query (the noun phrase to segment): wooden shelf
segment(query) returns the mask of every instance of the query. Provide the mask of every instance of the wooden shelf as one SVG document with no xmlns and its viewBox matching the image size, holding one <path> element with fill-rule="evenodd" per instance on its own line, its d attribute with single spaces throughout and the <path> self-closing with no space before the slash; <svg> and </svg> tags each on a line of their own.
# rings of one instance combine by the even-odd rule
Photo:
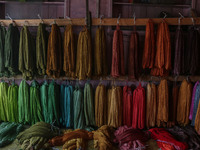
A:
<svg viewBox="0 0 200 150">
<path fill-rule="evenodd" d="M 92 20 L 92 25 L 95 26 L 100 26 L 98 25 L 107 26 L 116 26 L 117 24 L 117 18 L 105 18 L 102 20 L 102 24 L 100 24 L 100 19 L 94 18 Z M 29 26 L 38 26 L 41 21 L 40 19 L 25 19 L 21 20 L 14 20 L 15 24 L 18 26 L 22 26 L 25 24 L 25 20 L 28 27 Z M 54 21 L 56 22 L 58 26 L 65 26 L 71 23 L 70 22 L 68 19 L 43 19 L 44 23 L 47 25 L 51 25 Z M 122 26 L 132 26 L 134 25 L 134 21 L 133 18 L 121 18 L 119 21 L 119 25 Z M 78 18 L 74 19 L 71 19 L 72 23 L 72 25 L 78 26 L 82 26 L 85 25 L 85 18 Z M 148 23 L 149 18 L 137 18 L 136 21 L 135 25 L 138 26 L 146 26 L 147 21 Z M 165 21 L 166 21 L 168 25 L 178 25 L 178 19 L 180 18 L 166 18 Z M 193 25 L 192 19 L 190 18 L 183 18 L 181 21 L 181 25 Z M 157 24 L 164 21 L 163 20 L 162 18 L 151 18 L 154 23 L 155 24 Z M 13 22 L 10 20 L 0 20 L 5 26 L 9 26 L 8 25 Z M 194 18 L 195 22 L 196 25 L 200 25 L 200 18 Z"/>
<path fill-rule="evenodd" d="M 0 1 L 0 5 L 1 3 L 4 4 L 37 4 L 50 5 L 64 5 L 64 2 L 44 2 L 40 1 L 42 2 L 38 1 L 34 1 L 30 2 L 29 0 L 29 2 L 25 2 L 13 1 Z"/>
<path fill-rule="evenodd" d="M 162 80 L 163 79 L 165 79 L 172 82 L 176 82 L 174 81 L 180 82 L 184 80 L 185 79 L 190 78 L 188 79 L 192 82 L 200 81 L 200 76 L 180 76 L 176 77 L 172 76 L 164 77 L 159 77 L 147 75 L 142 75 L 138 80 L 134 79 L 128 79 L 128 76 L 122 76 L 118 78 L 114 78 L 110 76 L 102 77 L 94 77 L 90 78 L 90 80 L 95 81 L 95 80 L 110 81 L 127 82 L 147 82 L 151 81 L 158 82 Z M 17 80 L 21 80 L 23 79 L 22 75 L 18 75 L 16 76 L 8 78 L 6 77 L 1 77 L 0 80 L 13 80 L 13 79 Z M 61 77 L 59 78 L 54 79 L 57 80 L 62 81 L 69 80 L 74 81 L 78 80 L 77 78 Z M 48 80 L 52 80 L 55 78 L 47 77 L 45 78 L 40 76 L 36 76 L 33 80 L 42 80 L 46 79 Z M 80 80 L 82 81 L 86 81 L 89 79 L 84 79 L 86 80 Z"/>
<path fill-rule="evenodd" d="M 177 4 L 159 4 L 145 3 L 131 3 L 117 2 L 113 2 L 114 5 L 118 5 L 131 6 L 140 6 L 155 7 L 176 7 L 187 8 L 191 8 L 191 5 Z"/>
</svg>

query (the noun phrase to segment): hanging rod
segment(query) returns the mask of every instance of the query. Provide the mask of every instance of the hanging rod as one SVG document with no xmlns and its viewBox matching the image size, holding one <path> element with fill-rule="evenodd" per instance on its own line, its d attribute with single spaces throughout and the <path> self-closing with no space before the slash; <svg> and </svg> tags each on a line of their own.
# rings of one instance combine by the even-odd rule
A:
<svg viewBox="0 0 200 150">
<path fill-rule="evenodd" d="M 148 75 L 142 75 L 138 80 L 134 79 L 128 79 L 128 76 L 122 76 L 118 78 L 114 78 L 110 76 L 98 77 L 93 77 L 89 79 L 92 81 L 100 80 L 100 78 L 104 81 L 111 81 L 126 82 L 139 82 L 139 81 L 143 82 L 147 82 L 151 81 L 158 82 L 162 80 L 163 79 L 165 79 L 172 82 L 176 81 L 179 82 L 183 81 L 183 80 L 188 78 L 186 77 L 189 77 L 190 81 L 193 82 L 200 81 L 200 76 L 181 76 L 175 77 L 174 76 L 160 77 Z M 77 78 L 67 77 L 63 77 L 55 78 L 55 79 L 50 77 L 46 77 L 47 80 L 55 80 L 62 81 L 66 80 L 75 81 L 77 80 Z M 23 78 L 23 76 L 21 75 L 17 75 L 13 77 L 0 77 L 0 81 L 2 80 L 6 81 L 14 79 L 17 80 L 22 80 Z M 45 80 L 45 78 L 40 76 L 36 76 L 35 79 L 38 80 Z M 83 80 L 79 80 L 82 81 L 86 81 L 87 79 Z"/>
<path fill-rule="evenodd" d="M 52 24 L 54 21 L 56 22 L 58 26 L 64 26 L 71 23 L 72 21 L 72 25 L 79 26 L 85 25 L 85 18 L 75 18 L 70 21 L 67 19 L 43 19 L 44 23 L 48 25 Z M 93 18 L 92 21 L 92 25 L 95 26 L 101 25 L 104 26 L 113 26 L 117 25 L 117 19 L 119 18 L 106 18 L 102 19 L 102 23 L 100 23 L 100 18 Z M 23 26 L 25 21 L 27 22 L 27 26 L 38 26 L 41 21 L 40 19 L 24 19 L 22 20 L 14 20 L 15 24 L 18 26 Z M 119 21 L 119 25 L 122 26 L 133 26 L 134 24 L 134 19 L 132 18 L 120 18 Z M 135 24 L 137 26 L 145 26 L 149 18 L 137 18 Z M 178 25 L 178 19 L 180 18 L 165 18 L 164 20 L 170 25 Z M 181 20 L 181 25 L 193 25 L 192 18 L 184 18 L 182 19 Z M 154 23 L 157 24 L 163 21 L 163 18 L 151 18 Z M 11 22 L 12 24 L 12 20 L 0 20 L 5 26 L 8 26 Z M 196 25 L 200 25 L 200 17 L 196 18 L 194 18 L 195 22 Z"/>
</svg>

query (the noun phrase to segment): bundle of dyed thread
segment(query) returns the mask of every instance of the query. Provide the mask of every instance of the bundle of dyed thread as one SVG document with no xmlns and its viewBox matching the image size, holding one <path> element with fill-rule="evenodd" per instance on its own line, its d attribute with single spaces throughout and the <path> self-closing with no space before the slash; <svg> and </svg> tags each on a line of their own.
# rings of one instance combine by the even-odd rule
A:
<svg viewBox="0 0 200 150">
<path fill-rule="evenodd" d="M 195 93 L 194 100 L 192 101 L 194 101 L 192 105 L 193 105 L 192 112 L 192 120 L 191 125 L 194 126 L 195 125 L 195 121 L 198 107 L 200 98 L 200 84 L 198 84 L 196 88 Z"/>
<path fill-rule="evenodd" d="M 44 144 L 48 142 L 48 140 L 54 137 L 59 135 L 60 133 L 59 129 L 54 127 L 51 125 L 44 122 L 39 122 L 22 132 L 17 136 L 17 139 L 19 143 L 20 144 L 22 149 L 29 149 L 34 148 L 35 150 L 39 150 L 43 148 L 46 148 L 46 146 L 49 146 Z"/>
<path fill-rule="evenodd" d="M 67 128 L 73 128 L 73 112 L 74 114 L 73 110 L 74 106 L 73 108 L 73 87 L 70 85 L 66 85 L 68 86 L 61 85 L 60 92 L 61 92 L 60 97 L 60 106 L 61 112 L 60 119 L 60 123 Z"/>
<path fill-rule="evenodd" d="M 64 33 L 64 45 L 63 50 L 64 48 L 64 52 L 63 56 L 64 54 L 63 71 L 64 71 L 66 76 L 71 77 L 75 77 L 75 51 L 74 38 L 73 29 L 72 25 L 67 25 Z"/>
<path fill-rule="evenodd" d="M 6 28 L 2 26 L 0 26 L 0 76 L 4 76 L 5 68 L 4 62 L 5 64 L 4 58 L 4 54 L 5 42 Z"/>
<path fill-rule="evenodd" d="M 4 54 L 5 60 L 4 58 L 5 64 L 5 73 L 6 71 L 8 75 L 11 76 L 15 75 L 19 73 L 18 67 L 19 51 L 19 46 L 20 34 L 17 26 L 15 26 L 11 23 L 12 24 L 9 24 L 7 32 L 5 38 L 5 49 Z"/>
<path fill-rule="evenodd" d="M 47 57 L 47 61 L 46 74 L 51 77 L 56 78 L 60 76 L 62 67 L 62 59 L 63 61 L 62 52 L 62 39 L 60 30 L 57 24 L 53 24 L 51 30 L 51 32 L 49 36 L 48 43 Z"/>
<path fill-rule="evenodd" d="M 103 126 L 101 126 L 98 130 L 94 131 L 93 130 L 94 147 L 99 149 L 100 150 L 106 150 L 110 149 L 114 150 L 115 148 L 113 142 L 114 135 L 114 131 L 115 131 L 113 127 L 105 125 Z"/>
<path fill-rule="evenodd" d="M 194 129 L 190 126 L 182 127 L 175 126 L 172 128 L 167 129 L 168 132 L 174 136 L 177 140 L 181 142 L 188 143 L 188 149 L 196 150 L 200 149 L 200 138 L 199 136 Z"/>
<path fill-rule="evenodd" d="M 132 123 L 132 127 L 135 129 L 141 129 L 145 128 L 145 112 L 146 108 L 145 105 L 146 107 L 145 100 L 145 89 L 141 86 L 141 82 L 138 87 L 134 90 L 133 95 L 133 108 Z"/>
<path fill-rule="evenodd" d="M 127 127 L 131 127 L 132 125 L 132 114 L 133 116 L 132 112 L 133 108 L 133 103 L 132 105 L 133 101 L 133 97 L 131 88 L 127 86 L 124 86 L 123 91 L 123 124 L 129 126 Z"/>
<path fill-rule="evenodd" d="M 177 107 L 177 121 L 180 125 L 184 125 L 184 126 L 188 124 L 189 124 L 189 120 L 190 106 L 192 95 L 192 84 L 188 82 L 185 80 L 183 80 L 183 81 L 180 88 L 179 93 Z"/>
<path fill-rule="evenodd" d="M 35 72 L 35 46 L 33 38 L 27 26 L 24 26 L 21 31 L 20 35 L 19 50 L 19 71 L 22 72 L 23 78 L 25 79 L 32 80 L 33 76 Z"/>
<path fill-rule="evenodd" d="M 154 30 L 154 26 L 153 21 L 149 19 L 147 25 L 146 24 L 145 40 L 143 55 L 142 65 L 143 69 L 147 68 L 151 68 L 150 69 L 154 67 L 154 63 L 155 51 L 155 41 Z"/>
<path fill-rule="evenodd" d="M 84 28 L 79 34 L 77 50 L 76 65 L 76 77 L 78 77 L 80 81 L 81 80 L 88 78 L 86 77 L 91 77 L 92 73 L 92 48 L 91 37 L 90 33 L 88 29 Z"/>
<path fill-rule="evenodd" d="M 171 69 L 171 47 L 170 34 L 168 26 L 166 22 L 164 21 L 159 24 L 157 34 L 157 48 L 155 58 L 154 68 L 151 71 L 151 75 L 158 76 L 165 76 L 169 74 L 169 70 Z"/>
<path fill-rule="evenodd" d="M 81 88 L 79 87 L 78 87 L 74 90 L 73 95 L 73 104 L 74 108 L 77 108 L 75 109 L 74 110 L 74 129 L 84 129 L 85 125 L 84 110 L 84 105 L 83 92 Z"/>
<path fill-rule="evenodd" d="M 9 115 L 8 117 L 9 111 L 8 113 L 9 109 L 8 108 L 9 106 L 7 98 L 8 86 L 9 85 L 5 82 L 1 82 L 0 85 L 0 121 L 8 121 L 9 119 Z"/>
<path fill-rule="evenodd" d="M 107 75 L 108 71 L 107 62 L 107 58 L 106 43 L 106 39 L 105 32 L 103 27 L 99 27 L 96 32 L 95 40 L 95 44 L 94 61 L 94 74 L 98 76 L 103 75 Z"/>
<path fill-rule="evenodd" d="M 9 113 L 8 117 L 9 115 L 8 121 L 10 122 L 14 122 L 18 123 L 19 122 L 18 111 L 18 92 L 19 88 L 18 85 L 14 84 L 16 83 L 11 83 L 13 84 L 9 86 L 8 91 L 8 106 L 9 104 L 8 108 L 9 107 L 8 111 L 9 109 Z"/>
<path fill-rule="evenodd" d="M 109 90 L 108 93 L 108 125 L 111 126 L 112 126 L 116 128 L 122 125 L 122 119 L 123 115 L 122 110 L 123 112 L 122 107 L 122 99 L 123 95 L 121 87 L 112 87 L 112 88 L 109 93 Z"/>
<path fill-rule="evenodd" d="M 164 79 L 163 81 L 162 79 L 158 87 L 158 92 L 157 96 L 158 94 L 157 101 L 157 125 L 158 127 L 163 126 L 165 127 L 168 121 L 169 113 L 169 96 L 168 85 L 167 80 Z"/>
<path fill-rule="evenodd" d="M 111 76 L 114 77 L 119 77 L 121 75 L 125 75 L 124 57 L 124 51 L 123 38 L 123 34 L 121 30 L 120 29 L 119 25 L 117 25 L 115 32 L 114 30 L 113 40 L 112 55 L 112 59 Z"/>
<path fill-rule="evenodd" d="M 192 75 L 199 74 L 199 66 L 200 64 L 198 60 L 199 60 L 200 54 L 199 50 L 200 46 L 199 41 L 200 37 L 199 32 L 196 28 L 197 27 L 192 26 L 189 30 L 188 34 L 187 38 L 188 37 L 187 41 L 188 41 L 187 45 L 187 49 L 186 54 L 187 57 L 184 57 L 187 59 L 183 62 L 188 62 L 186 63 L 185 64 L 187 73 Z"/>
<path fill-rule="evenodd" d="M 50 146 L 60 146 L 66 144 L 65 147 L 65 148 L 69 147 L 66 145 L 68 145 L 70 140 L 74 139 L 78 140 L 77 139 L 81 140 L 80 139 L 86 140 L 84 141 L 92 140 L 93 136 L 93 133 L 85 130 L 79 129 L 76 130 L 68 132 L 61 136 L 57 136 L 55 137 L 50 140 L 49 141 Z M 71 148 L 77 146 L 74 144 L 70 146 Z M 72 143 L 74 143 L 73 141 Z"/>
<path fill-rule="evenodd" d="M 107 124 L 107 117 L 108 107 L 106 103 L 107 103 L 107 93 L 106 88 L 105 86 L 100 84 L 100 85 L 97 86 L 95 93 L 95 118 L 96 126 L 100 127 Z"/>
<path fill-rule="evenodd" d="M 145 147 L 147 140 L 148 142 L 149 136 L 144 133 L 143 131 L 136 129 L 134 129 L 130 127 L 130 128 L 126 126 L 121 126 L 123 127 L 120 127 L 116 130 L 114 134 L 115 134 L 115 139 L 114 141 L 119 144 L 120 149 L 128 150 L 131 149 L 145 149 L 146 145 Z"/>
<path fill-rule="evenodd" d="M 148 130 L 151 134 L 150 134 L 152 139 L 156 140 L 159 148 L 164 149 L 169 149 L 173 150 L 178 149 L 184 150 L 188 149 L 188 145 L 186 143 L 177 141 L 168 131 L 163 128 L 153 128 Z"/>
<path fill-rule="evenodd" d="M 152 83 L 148 83 L 147 85 L 146 104 L 146 126 L 147 128 L 154 127 L 155 127 L 156 123 L 157 105 L 157 90 L 156 85 Z"/>
<path fill-rule="evenodd" d="M 184 59 L 185 55 L 184 56 L 185 47 L 184 34 L 182 29 L 179 25 L 176 31 L 175 40 L 175 51 L 174 66 L 174 72 L 173 70 L 174 75 L 179 75 L 185 73 L 185 67 L 184 63 L 185 57 Z"/>
<path fill-rule="evenodd" d="M 30 105 L 29 101 L 30 103 L 30 99 L 29 86 L 26 82 L 25 80 L 21 80 L 23 81 L 20 83 L 18 95 L 18 107 L 19 119 L 19 123 L 27 124 L 25 123 L 31 124 L 31 116 L 29 112 Z"/>
<path fill-rule="evenodd" d="M 86 83 L 84 89 L 84 110 L 85 120 L 86 126 L 95 126 L 95 118 L 94 103 L 93 88 L 91 84 L 90 83 Z"/>
<path fill-rule="evenodd" d="M 139 48 L 139 37 L 137 32 L 135 31 L 134 30 L 131 34 L 129 47 L 128 62 L 128 77 L 131 79 L 136 79 L 138 78 L 139 70 L 139 65 L 138 58 L 139 54 L 138 56 L 139 50 L 138 52 Z"/>
<path fill-rule="evenodd" d="M 31 123 L 32 125 L 38 122 L 44 121 L 42 113 L 40 98 L 40 94 L 39 85 L 37 82 L 38 81 L 34 81 L 31 83 L 30 92 L 30 107 L 31 119 Z"/>
<path fill-rule="evenodd" d="M 40 75 L 44 75 L 46 74 L 47 56 L 48 37 L 48 33 L 45 28 L 45 24 L 41 23 L 40 23 L 38 27 L 37 35 L 36 40 L 36 63 L 37 73 Z"/>
<path fill-rule="evenodd" d="M 23 129 L 23 125 L 15 123 L 4 122 L 0 124 L 0 147 L 6 146 L 7 145 L 13 142 L 18 134 L 22 131 L 23 131 L 24 127 Z"/>
</svg>

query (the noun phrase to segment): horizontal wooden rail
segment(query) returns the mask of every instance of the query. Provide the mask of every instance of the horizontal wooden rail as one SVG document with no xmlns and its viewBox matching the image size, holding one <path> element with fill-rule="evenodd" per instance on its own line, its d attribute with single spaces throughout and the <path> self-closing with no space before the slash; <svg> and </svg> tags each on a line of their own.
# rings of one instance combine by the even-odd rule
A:
<svg viewBox="0 0 200 150">
<path fill-rule="evenodd" d="M 128 76 L 122 76 L 118 78 L 114 78 L 110 76 L 98 77 L 93 76 L 93 77 L 89 79 L 95 81 L 95 80 L 110 81 L 127 82 L 139 82 L 139 81 L 143 82 L 147 82 L 151 81 L 158 82 L 162 80 L 163 79 L 165 79 L 172 82 L 176 82 L 174 81 L 180 82 L 184 80 L 184 79 L 188 79 L 193 82 L 200 81 L 200 76 L 179 76 L 175 77 L 173 76 L 163 77 L 159 77 L 147 75 L 141 75 L 138 80 L 132 79 L 128 79 Z M 0 81 L 3 80 L 7 81 L 8 80 L 21 80 L 23 79 L 22 75 L 16 75 L 18 76 L 10 77 L 11 78 L 6 77 L 2 77 L 1 76 Z M 68 80 L 73 81 L 78 80 L 77 78 L 65 77 L 60 77 L 55 79 L 56 80 L 63 80 L 61 81 Z M 46 78 L 39 76 L 35 76 L 33 80 L 42 80 L 49 79 L 47 80 L 52 80 L 55 78 L 47 77 Z M 87 80 L 86 78 L 85 80 Z"/>
<path fill-rule="evenodd" d="M 43 19 L 44 23 L 48 25 L 51 25 L 55 21 L 58 25 L 59 26 L 64 26 L 71 23 L 73 25 L 77 26 L 81 26 L 85 25 L 85 19 L 83 18 L 74 18 L 76 19 L 71 19 L 71 21 L 67 19 Z M 99 18 L 93 18 L 92 21 L 92 25 L 96 26 L 100 25 L 105 26 L 113 26 L 117 25 L 117 18 L 106 18 L 102 19 L 102 23 L 99 22 L 101 22 Z M 25 19 L 21 20 L 14 20 L 15 24 L 18 26 L 22 26 L 26 24 L 28 26 L 38 26 L 38 24 L 42 22 L 41 21 L 40 19 Z M 134 19 L 132 18 L 123 18 L 119 19 L 119 25 L 122 26 L 133 26 L 134 24 Z M 149 18 L 138 18 L 137 20 L 136 18 L 135 25 L 138 26 L 145 26 Z M 180 18 L 166 18 L 165 21 L 170 25 L 178 25 L 178 19 Z M 193 25 L 193 23 L 192 18 L 185 18 L 181 19 L 181 25 Z M 8 26 L 11 22 L 12 24 L 12 20 L 0 20 L 1 24 Z M 152 18 L 152 20 L 156 25 L 164 20 L 161 18 Z M 197 25 L 200 25 L 200 19 L 199 17 L 194 19 L 194 23 Z"/>
</svg>

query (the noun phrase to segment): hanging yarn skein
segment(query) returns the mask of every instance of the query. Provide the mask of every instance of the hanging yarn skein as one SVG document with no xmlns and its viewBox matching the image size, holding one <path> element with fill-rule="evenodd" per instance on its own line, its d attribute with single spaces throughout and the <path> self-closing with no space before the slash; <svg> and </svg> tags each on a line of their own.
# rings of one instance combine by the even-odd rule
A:
<svg viewBox="0 0 200 150">
<path fill-rule="evenodd" d="M 20 123 L 27 124 L 25 123 L 31 124 L 30 106 L 29 91 L 29 86 L 26 82 L 25 80 L 22 80 L 19 86 L 18 101 L 18 107 L 19 119 L 19 123 Z"/>
<path fill-rule="evenodd" d="M 198 107 L 196 114 L 195 122 L 194 126 L 197 133 L 200 135 L 200 104 L 199 102 Z"/>
<path fill-rule="evenodd" d="M 81 80 L 91 77 L 92 73 L 92 51 L 91 36 L 89 30 L 86 28 L 85 28 L 79 33 L 78 44 L 77 50 L 76 65 L 76 76 Z"/>
<path fill-rule="evenodd" d="M 30 89 L 30 107 L 31 119 L 31 123 L 32 125 L 38 122 L 40 122 L 44 120 L 43 117 L 42 112 L 40 99 L 40 95 L 39 84 L 38 85 L 37 81 L 34 80 L 31 84 Z"/>
<path fill-rule="evenodd" d="M 124 51 L 123 38 L 123 34 L 121 30 L 120 29 L 119 25 L 117 25 L 115 32 L 114 30 L 113 40 L 112 57 L 111 75 L 113 77 L 119 77 L 121 75 L 125 75 L 124 57 Z"/>
<path fill-rule="evenodd" d="M 179 92 L 179 94 L 177 106 L 177 121 L 180 125 L 187 126 L 185 125 L 189 124 L 189 119 L 190 107 L 192 95 L 192 84 L 188 82 L 184 79 L 182 82 Z"/>
<path fill-rule="evenodd" d="M 60 111 L 59 106 L 60 92 L 60 88 L 58 84 L 53 80 L 49 85 L 48 88 L 48 117 L 47 121 L 48 119 L 47 123 L 51 123 L 52 124 L 55 120 L 58 126 L 59 124 L 59 118 L 60 114 L 59 109 Z"/>
<path fill-rule="evenodd" d="M 41 104 L 42 112 L 44 119 L 45 122 L 48 123 L 48 115 L 49 117 L 48 108 L 48 85 L 47 81 L 43 81 L 45 82 L 40 86 L 40 94 Z"/>
<path fill-rule="evenodd" d="M 45 28 L 45 24 L 41 23 L 40 23 L 38 27 L 36 41 L 36 63 L 37 73 L 40 75 L 44 75 L 46 74 L 47 56 L 48 37 L 48 33 Z"/>
<path fill-rule="evenodd" d="M 86 126 L 95 126 L 95 119 L 94 104 L 93 88 L 92 85 L 90 83 L 86 83 L 84 89 L 84 110 L 85 120 Z"/>
<path fill-rule="evenodd" d="M 136 129 L 138 129 L 136 128 L 141 129 L 145 128 L 145 111 L 146 109 L 145 104 L 146 106 L 145 101 L 145 89 L 142 87 L 141 82 L 138 87 L 134 90 L 133 95 L 133 113 L 132 124 L 132 128 Z"/>
<path fill-rule="evenodd" d="M 67 25 L 64 33 L 64 54 L 63 71 L 64 71 L 66 76 L 71 77 L 75 77 L 75 55 L 74 38 L 73 29 L 72 25 Z"/>
<path fill-rule="evenodd" d="M 122 104 L 123 105 L 122 101 L 123 97 L 123 93 L 121 87 L 112 87 L 111 91 L 109 92 L 108 93 L 108 104 L 109 102 L 108 107 L 108 125 L 116 128 L 121 126 L 122 124 L 122 120 L 123 114 L 122 110 L 123 108 Z"/>
<path fill-rule="evenodd" d="M 8 121 L 10 117 L 9 115 L 9 111 L 8 107 L 9 107 L 7 95 L 8 93 L 8 84 L 5 82 L 1 82 L 0 85 L 0 121 L 4 121 L 4 122 Z"/>
<path fill-rule="evenodd" d="M 107 114 L 108 116 L 107 111 L 108 113 L 107 107 L 108 109 L 107 104 L 108 106 L 107 97 L 107 93 L 106 88 L 105 86 L 100 84 L 100 85 L 97 86 L 95 93 L 95 118 L 96 126 L 100 127 L 107 124 Z"/>
<path fill-rule="evenodd" d="M 73 112 L 74 114 L 73 109 L 73 87 L 70 85 L 64 86 L 66 85 L 61 85 L 60 92 L 61 92 L 60 97 L 60 111 L 61 109 L 60 123 L 64 126 L 68 128 L 73 128 Z"/>
<path fill-rule="evenodd" d="M 129 126 L 127 127 L 131 127 L 132 123 L 132 111 L 133 109 L 132 110 L 133 103 L 132 105 L 133 101 L 133 97 L 131 88 L 127 86 L 124 86 L 123 89 L 123 124 Z"/>
<path fill-rule="evenodd" d="M 153 21 L 150 19 L 149 18 L 147 25 L 146 24 L 145 40 L 143 55 L 143 58 L 142 63 L 143 69 L 147 68 L 151 68 L 150 69 L 154 67 L 154 63 L 155 51 L 155 42 L 154 27 Z"/>
<path fill-rule="evenodd" d="M 4 75 L 8 76 L 5 74 L 5 54 L 4 56 L 5 50 L 5 40 L 6 32 L 6 28 L 2 26 L 0 26 L 0 77 L 4 76 Z"/>
<path fill-rule="evenodd" d="M 138 47 L 139 43 L 139 39 L 138 39 L 139 37 L 137 32 L 135 31 L 134 30 L 131 34 L 130 39 L 129 49 L 128 62 L 128 77 L 131 79 L 136 79 L 138 78 L 139 70 L 138 58 L 139 46 Z"/>
<path fill-rule="evenodd" d="M 94 61 L 94 73 L 96 76 L 107 75 L 108 71 L 107 62 L 107 57 L 106 53 L 107 55 L 106 46 L 106 39 L 105 32 L 103 27 L 99 27 L 96 32 L 95 40 L 95 44 Z"/>
<path fill-rule="evenodd" d="M 67 128 L 72 128 L 74 123 L 73 122 L 74 120 L 73 119 L 74 111 L 73 113 L 74 108 L 73 103 L 73 92 L 74 90 L 72 86 L 70 85 L 68 86 L 66 86 L 65 89 L 65 94 L 64 96 L 65 100 L 64 104 L 65 108 L 64 107 L 65 115 L 65 123 Z"/>
<path fill-rule="evenodd" d="M 172 95 L 172 100 L 174 101 L 170 101 L 173 103 L 169 105 L 173 105 L 171 106 L 170 107 L 170 111 L 169 109 L 170 113 L 169 111 L 169 118 L 171 122 L 172 120 L 172 125 L 175 125 L 177 120 L 176 117 L 177 119 L 177 107 L 179 95 L 179 86 L 175 84 L 174 86 L 173 84 Z"/>
<path fill-rule="evenodd" d="M 154 68 L 152 68 L 151 73 L 151 75 L 158 76 L 165 76 L 169 74 L 169 70 L 171 69 L 171 47 L 170 34 L 168 26 L 166 22 L 164 21 L 160 23 L 158 27 L 157 38 L 157 48 L 156 52 Z"/>
<path fill-rule="evenodd" d="M 168 85 L 167 80 L 163 79 L 160 83 L 158 87 L 157 96 L 158 94 L 157 99 L 157 126 L 159 127 L 164 126 L 165 128 L 167 121 L 168 123 L 169 111 L 169 96 Z"/>
<path fill-rule="evenodd" d="M 190 108 L 190 112 L 189 119 L 192 120 L 193 113 L 194 105 L 195 96 L 197 87 L 199 85 L 199 81 L 197 81 L 194 86 L 192 96 L 192 100 Z"/>
<path fill-rule="evenodd" d="M 175 40 L 175 51 L 174 66 L 174 75 L 178 75 L 177 76 L 184 73 L 185 72 L 184 59 L 185 56 L 184 55 L 185 47 L 184 34 L 182 29 L 179 25 L 176 31 Z"/>
<path fill-rule="evenodd" d="M 27 80 L 32 80 L 35 70 L 35 43 L 32 36 L 29 31 L 28 27 L 26 26 L 24 26 L 21 31 L 20 35 L 19 52 L 19 71 L 22 72 L 23 78 Z"/>
<path fill-rule="evenodd" d="M 185 60 L 186 69 L 187 73 L 191 74 L 192 75 L 199 74 L 199 63 L 200 65 L 199 60 L 200 54 L 199 50 L 200 46 L 199 43 L 200 37 L 198 29 L 194 26 L 193 26 L 189 29 L 188 36 L 188 40 L 186 52 Z"/>
<path fill-rule="evenodd" d="M 62 58 L 63 60 L 62 53 L 62 39 L 60 30 L 57 24 L 53 24 L 51 30 L 51 32 L 49 36 L 48 42 L 47 59 L 47 63 L 46 72 L 48 76 L 55 78 L 59 77 L 61 73 L 62 67 Z"/>
<path fill-rule="evenodd" d="M 15 122 L 17 123 L 19 122 L 18 115 L 18 92 L 19 88 L 18 85 L 17 85 L 13 83 L 13 84 L 9 86 L 8 91 L 8 98 L 9 110 L 8 108 L 9 112 L 9 120 L 7 121 L 11 122 Z"/>
<path fill-rule="evenodd" d="M 9 74 L 9 75 L 13 76 L 19 73 L 18 67 L 19 67 L 18 61 L 19 55 L 19 45 L 20 37 L 20 33 L 17 26 L 15 26 L 11 23 L 12 24 L 9 24 L 6 36 L 5 37 L 5 49 L 4 53 L 5 59 L 5 69 Z"/>
<path fill-rule="evenodd" d="M 77 108 L 75 109 L 74 110 L 74 129 L 84 129 L 85 125 L 84 110 L 84 99 L 82 90 L 81 90 L 79 86 L 78 88 L 74 90 L 73 97 L 74 108 Z"/>
<path fill-rule="evenodd" d="M 157 105 L 157 90 L 156 85 L 152 83 L 148 83 L 147 85 L 146 100 L 147 98 L 146 103 L 146 126 L 147 128 L 154 127 L 155 127 L 156 123 Z"/>
<path fill-rule="evenodd" d="M 195 124 L 196 115 L 199 103 L 200 97 L 200 84 L 198 84 L 196 88 L 196 91 L 194 100 L 193 109 L 192 120 L 191 125 L 194 126 Z"/>
</svg>

